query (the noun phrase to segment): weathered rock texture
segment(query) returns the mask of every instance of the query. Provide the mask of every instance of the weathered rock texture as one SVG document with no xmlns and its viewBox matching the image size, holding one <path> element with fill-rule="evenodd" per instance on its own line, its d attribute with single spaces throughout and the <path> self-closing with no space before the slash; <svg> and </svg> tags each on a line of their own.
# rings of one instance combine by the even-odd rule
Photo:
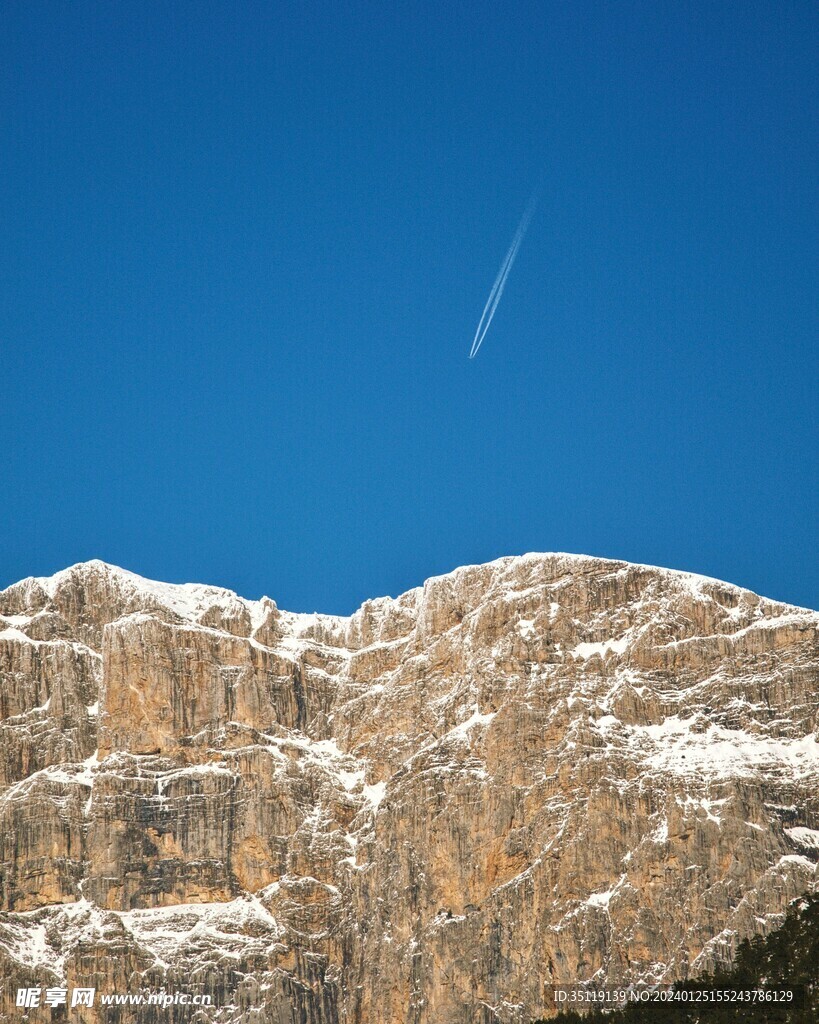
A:
<svg viewBox="0 0 819 1024">
<path fill-rule="evenodd" d="M 739 938 L 774 929 L 789 901 L 816 886 L 819 849 L 817 614 L 764 599 L 726 583 L 649 567 L 568 555 L 530 555 L 456 570 L 398 598 L 369 601 L 350 618 L 291 614 L 216 588 L 157 584 L 99 562 L 78 565 L 51 578 L 25 580 L 0 594 L 0 1019 L 23 1019 L 14 1003 L 17 986 L 94 986 L 99 993 L 180 991 L 211 994 L 212 1009 L 97 1006 L 68 1012 L 81 1021 L 226 1021 L 316 1024 L 520 1024 L 550 1010 L 550 986 L 590 978 L 615 982 L 685 978 L 729 958 Z M 28 1020 L 50 1020 L 51 1010 L 32 1009 Z"/>
</svg>

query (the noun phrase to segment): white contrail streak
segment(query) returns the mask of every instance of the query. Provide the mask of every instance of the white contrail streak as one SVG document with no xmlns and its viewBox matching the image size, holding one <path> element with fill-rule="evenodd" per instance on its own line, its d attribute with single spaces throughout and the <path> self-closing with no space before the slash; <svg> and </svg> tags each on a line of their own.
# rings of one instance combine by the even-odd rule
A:
<svg viewBox="0 0 819 1024">
<path fill-rule="evenodd" d="M 474 358 L 482 344 L 496 311 L 506 285 L 507 280 L 537 204 L 537 197 L 533 196 L 526 208 L 509 249 L 502 263 L 499 271 L 491 290 L 478 325 L 469 355 L 470 359 Z"/>
</svg>

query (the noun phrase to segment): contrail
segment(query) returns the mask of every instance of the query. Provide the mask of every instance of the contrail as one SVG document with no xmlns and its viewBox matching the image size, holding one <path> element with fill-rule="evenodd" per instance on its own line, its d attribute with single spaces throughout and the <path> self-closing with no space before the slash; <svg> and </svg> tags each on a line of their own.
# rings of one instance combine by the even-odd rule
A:
<svg viewBox="0 0 819 1024">
<path fill-rule="evenodd" d="M 503 261 L 488 298 L 478 325 L 469 355 L 470 359 L 474 358 L 482 344 L 496 311 L 504 290 L 507 280 L 537 204 L 537 195 L 530 199 L 509 249 Z"/>
</svg>

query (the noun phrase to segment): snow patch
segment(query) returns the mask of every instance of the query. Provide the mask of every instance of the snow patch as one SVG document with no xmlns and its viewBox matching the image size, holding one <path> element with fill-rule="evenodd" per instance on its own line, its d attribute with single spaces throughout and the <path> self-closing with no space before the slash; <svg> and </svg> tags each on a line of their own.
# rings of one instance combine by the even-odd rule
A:
<svg viewBox="0 0 819 1024">
<path fill-rule="evenodd" d="M 647 754 L 647 762 L 657 769 L 678 774 L 701 774 L 709 777 L 746 776 L 760 770 L 781 770 L 799 778 L 819 772 L 819 742 L 811 735 L 796 740 L 749 734 L 742 730 L 732 730 L 713 724 L 704 732 L 693 731 L 698 717 L 693 715 L 687 718 L 671 716 L 658 725 L 629 727 L 637 749 L 643 749 L 646 740 L 653 741 L 655 749 Z"/>
<path fill-rule="evenodd" d="M 819 831 L 799 826 L 800 827 L 786 828 L 784 830 L 785 834 L 794 842 L 798 845 L 804 847 L 819 850 Z"/>
<path fill-rule="evenodd" d="M 337 768 L 335 773 L 344 788 L 348 793 L 354 790 L 364 781 L 365 773 L 363 769 L 356 771 L 348 771 Z"/>
<path fill-rule="evenodd" d="M 468 719 L 451 729 L 447 735 L 454 736 L 467 737 L 469 732 L 476 727 L 484 727 L 490 724 L 494 718 L 496 713 L 492 712 L 482 715 L 476 707 L 473 713 Z"/>
<path fill-rule="evenodd" d="M 627 647 L 629 641 L 626 636 L 617 640 L 608 640 L 600 642 L 582 642 L 578 644 L 569 652 L 573 657 L 587 660 L 595 655 L 605 658 L 606 654 L 611 651 L 618 655 L 623 654 Z"/>
<path fill-rule="evenodd" d="M 783 865 L 792 865 L 806 869 L 812 873 L 816 871 L 817 865 L 808 858 L 802 855 L 792 854 L 781 856 L 774 869 Z"/>
<path fill-rule="evenodd" d="M 371 785 L 365 785 L 363 788 L 363 794 L 365 798 L 369 803 L 374 811 L 377 810 L 384 797 L 386 790 L 386 783 L 382 781 Z"/>
<path fill-rule="evenodd" d="M 20 627 L 28 625 L 31 621 L 33 617 L 24 615 L 0 615 L 0 622 L 5 622 L 11 627 Z"/>
<path fill-rule="evenodd" d="M 0 631 L 0 640 L 12 640 L 25 643 L 28 643 L 36 646 L 38 642 L 29 637 L 18 629 L 14 627 L 9 627 Z"/>
</svg>

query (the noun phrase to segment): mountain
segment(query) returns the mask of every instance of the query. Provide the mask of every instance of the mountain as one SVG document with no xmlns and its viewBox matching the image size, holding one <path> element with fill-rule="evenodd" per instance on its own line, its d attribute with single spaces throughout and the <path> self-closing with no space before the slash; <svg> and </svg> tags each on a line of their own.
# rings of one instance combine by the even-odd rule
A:
<svg viewBox="0 0 819 1024">
<path fill-rule="evenodd" d="M 350 617 L 297 614 L 211 586 L 159 584 L 97 561 L 17 583 L 0 594 L 0 1020 L 61 1020 L 61 1010 L 15 1007 L 18 987 L 95 987 L 97 1005 L 70 1010 L 71 1021 L 273 1021 L 283 1024 L 521 1024 L 552 1012 L 551 986 L 584 980 L 669 982 L 727 968 L 741 940 L 775 930 L 792 900 L 816 889 L 819 856 L 818 615 L 715 580 L 662 569 L 581 556 L 530 554 L 462 568 L 400 596 L 369 601 Z M 160 991 L 210 996 L 211 1007 L 101 1006 L 102 995 Z"/>
</svg>

